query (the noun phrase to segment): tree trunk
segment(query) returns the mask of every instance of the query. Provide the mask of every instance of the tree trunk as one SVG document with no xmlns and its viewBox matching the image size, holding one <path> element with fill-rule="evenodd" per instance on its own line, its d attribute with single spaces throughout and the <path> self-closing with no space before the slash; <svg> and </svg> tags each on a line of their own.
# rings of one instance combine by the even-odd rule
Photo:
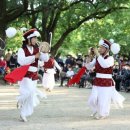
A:
<svg viewBox="0 0 130 130">
<path fill-rule="evenodd" d="M 46 41 L 46 42 L 50 43 L 50 38 L 49 31 L 46 29 L 44 29 L 41 33 L 41 37 L 42 41 Z"/>
<path fill-rule="evenodd" d="M 56 55 L 58 50 L 61 46 L 63 43 L 63 42 L 68 35 L 68 34 L 74 30 L 76 29 L 74 28 L 68 28 L 62 35 L 55 45 L 53 46 L 51 50 L 51 53 L 54 57 Z"/>
<path fill-rule="evenodd" d="M 8 25 L 4 22 L 0 22 L 0 38 L 6 43 L 5 41 L 6 37 L 6 33 L 5 32 L 7 26 L 5 25 Z M 6 44 L 4 44 L 2 41 L 0 44 L 0 48 L 3 48 L 2 49 L 2 50 L 0 49 L 0 56 L 4 55 L 4 50 L 3 49 L 4 48 Z"/>
</svg>

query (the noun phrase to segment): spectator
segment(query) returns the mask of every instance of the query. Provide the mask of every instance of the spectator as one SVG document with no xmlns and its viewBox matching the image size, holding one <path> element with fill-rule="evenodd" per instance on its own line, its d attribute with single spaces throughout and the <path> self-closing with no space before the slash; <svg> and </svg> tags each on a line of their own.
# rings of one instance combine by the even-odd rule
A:
<svg viewBox="0 0 130 130">
<path fill-rule="evenodd" d="M 73 67 L 74 75 L 75 73 L 76 75 L 79 70 L 79 66 L 77 64 Z"/>
<path fill-rule="evenodd" d="M 76 60 L 77 65 L 78 63 L 79 68 L 81 68 L 83 63 L 82 55 L 80 54 L 78 54 L 78 56 Z"/>
<path fill-rule="evenodd" d="M 120 91 L 121 86 L 120 88 L 121 79 L 119 67 L 118 63 L 116 66 L 115 64 L 115 68 L 113 70 L 113 78 L 115 82 L 115 87 L 117 91 Z"/>
<path fill-rule="evenodd" d="M 7 63 L 7 66 L 10 67 L 10 64 L 11 52 L 9 48 L 7 51 L 7 54 L 5 55 L 5 59 Z"/>
<path fill-rule="evenodd" d="M 3 56 L 1 56 L 0 61 L 0 72 L 3 76 L 5 74 L 5 70 L 6 66 L 7 66 L 6 61 L 5 61 Z"/>
<path fill-rule="evenodd" d="M 129 66 L 128 64 L 124 66 L 122 70 L 122 85 L 123 85 L 126 92 L 128 92 L 130 89 L 130 64 Z"/>
<path fill-rule="evenodd" d="M 74 73 L 74 70 L 73 72 L 72 67 L 69 67 L 67 73 L 66 71 L 66 75 L 63 77 L 61 77 L 61 86 L 63 86 L 64 79 L 65 80 L 66 80 L 66 78 L 68 83 L 69 79 L 73 77 Z"/>
<path fill-rule="evenodd" d="M 60 57 L 56 59 L 56 60 L 59 65 L 63 67 L 64 65 L 63 59 Z"/>
<path fill-rule="evenodd" d="M 68 55 L 66 60 L 65 63 L 67 66 L 68 64 L 72 66 L 73 62 L 72 60 L 72 56 L 70 55 Z"/>
<path fill-rule="evenodd" d="M 10 60 L 10 68 L 12 69 L 17 67 L 17 56 L 15 52 L 13 52 L 11 57 Z"/>
</svg>

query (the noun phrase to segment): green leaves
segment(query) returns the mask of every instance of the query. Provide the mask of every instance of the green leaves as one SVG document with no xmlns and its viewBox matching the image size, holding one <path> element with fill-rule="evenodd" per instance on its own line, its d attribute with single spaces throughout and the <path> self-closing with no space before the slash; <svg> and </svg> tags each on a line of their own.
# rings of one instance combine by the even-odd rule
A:
<svg viewBox="0 0 130 130">
<path fill-rule="evenodd" d="M 123 9 L 120 8 L 125 7 L 129 8 L 130 6 L 130 1 L 128 0 L 98 0 L 94 1 L 78 0 L 33 0 L 35 1 L 30 0 L 28 5 L 29 5 L 28 11 L 27 11 L 15 21 L 11 22 L 11 24 L 18 28 L 25 27 L 32 28 L 30 27 L 35 27 L 40 31 L 42 38 L 42 40 L 48 40 L 48 36 L 49 32 L 53 32 L 53 39 L 52 44 L 54 51 L 54 55 L 56 51 L 60 51 L 65 54 L 66 53 L 70 52 L 70 51 L 76 54 L 76 53 L 81 52 L 85 54 L 86 54 L 89 47 L 95 46 L 97 45 L 99 40 L 102 38 L 110 39 L 111 38 L 115 39 L 115 41 L 119 42 L 121 46 L 122 46 L 124 50 L 125 48 L 129 51 L 130 51 L 128 47 L 125 46 L 129 44 L 130 39 L 129 35 L 130 33 L 129 10 Z M 7 47 L 11 45 L 16 44 L 17 46 L 17 42 L 17 40 L 19 44 L 20 40 L 16 39 L 16 42 L 14 39 L 14 42 L 9 39 L 7 40 Z M 8 4 L 8 5 L 11 9 L 13 6 L 12 1 L 11 0 Z M 20 0 L 19 1 L 15 2 L 14 0 L 15 4 L 20 4 Z M 13 44 L 9 44 L 8 42 L 10 42 Z M 120 52 L 123 53 L 123 51 Z"/>
<path fill-rule="evenodd" d="M 17 51 L 19 47 L 20 48 L 22 45 L 22 39 L 23 41 L 22 36 L 23 35 L 21 31 L 18 31 L 15 37 L 11 38 L 7 38 L 6 41 L 6 49 L 9 48 L 13 51 Z"/>
</svg>

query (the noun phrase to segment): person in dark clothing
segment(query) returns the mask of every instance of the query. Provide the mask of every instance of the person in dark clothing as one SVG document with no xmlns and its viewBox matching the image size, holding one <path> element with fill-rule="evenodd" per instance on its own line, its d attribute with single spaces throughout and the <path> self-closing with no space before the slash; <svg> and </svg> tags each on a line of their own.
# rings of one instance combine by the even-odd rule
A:
<svg viewBox="0 0 130 130">
<path fill-rule="evenodd" d="M 77 59 L 76 60 L 77 65 L 78 63 L 79 68 L 81 68 L 83 63 L 82 55 L 79 54 Z"/>
<path fill-rule="evenodd" d="M 122 85 L 123 85 L 126 92 L 130 91 L 130 66 L 129 65 L 125 65 L 122 70 Z"/>
<path fill-rule="evenodd" d="M 7 66 L 10 67 L 10 62 L 11 54 L 11 50 L 10 49 L 6 50 L 8 51 L 6 55 L 5 54 L 5 59 L 7 63 Z"/>
<path fill-rule="evenodd" d="M 10 68 L 12 69 L 17 67 L 17 56 L 15 52 L 13 52 L 10 59 Z"/>
<path fill-rule="evenodd" d="M 67 80 L 67 83 L 71 77 L 72 78 L 74 76 L 74 72 L 72 68 L 73 67 L 69 67 L 67 72 L 66 73 L 63 71 L 62 70 L 61 77 L 61 82 L 60 86 L 64 86 L 63 85 L 64 80 Z"/>
<path fill-rule="evenodd" d="M 4 75 L 5 73 L 5 69 L 7 65 L 6 61 L 5 61 L 3 56 L 1 56 L 0 59 L 0 74 Z"/>
<path fill-rule="evenodd" d="M 121 85 L 121 77 L 119 67 L 119 65 L 115 65 L 115 68 L 113 70 L 113 78 L 115 82 L 115 87 L 117 91 L 120 91 Z"/>
<path fill-rule="evenodd" d="M 72 56 L 70 55 L 68 55 L 66 60 L 65 63 L 68 67 L 68 64 L 72 66 L 73 64 Z"/>
</svg>

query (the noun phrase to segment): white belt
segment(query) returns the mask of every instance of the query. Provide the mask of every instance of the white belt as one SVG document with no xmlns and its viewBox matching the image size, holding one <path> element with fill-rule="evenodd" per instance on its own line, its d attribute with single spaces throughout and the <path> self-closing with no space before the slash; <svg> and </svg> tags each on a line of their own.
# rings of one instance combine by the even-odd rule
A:
<svg viewBox="0 0 130 130">
<path fill-rule="evenodd" d="M 33 72 L 37 72 L 38 70 L 38 68 L 33 66 L 29 66 L 29 67 L 28 71 Z"/>
<path fill-rule="evenodd" d="M 50 68 L 52 69 L 47 69 L 47 71 L 46 72 L 51 74 L 55 74 L 56 73 L 54 68 Z"/>
<path fill-rule="evenodd" d="M 100 73 L 96 73 L 96 77 L 99 78 L 112 78 L 112 74 L 106 74 Z"/>
</svg>

